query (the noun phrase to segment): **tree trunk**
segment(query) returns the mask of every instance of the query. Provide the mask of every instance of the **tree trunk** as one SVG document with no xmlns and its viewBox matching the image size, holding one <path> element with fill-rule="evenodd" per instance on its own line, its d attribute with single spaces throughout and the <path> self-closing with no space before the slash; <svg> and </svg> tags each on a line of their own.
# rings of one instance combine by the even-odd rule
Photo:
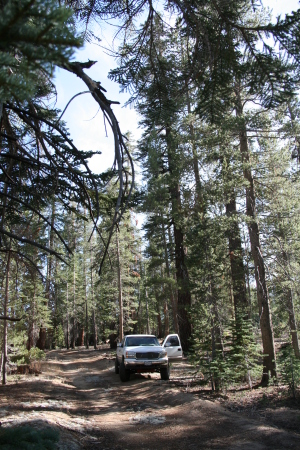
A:
<svg viewBox="0 0 300 450">
<path fill-rule="evenodd" d="M 217 299 L 217 293 L 215 296 L 213 290 L 211 283 L 210 286 L 210 293 L 211 315 L 211 329 L 212 351 L 212 361 L 218 359 L 221 352 L 223 359 L 224 357 L 224 351 L 222 337 L 221 327 L 219 315 L 218 307 L 216 299 Z M 213 373 L 211 381 L 212 386 L 212 390 L 219 391 L 221 387 L 221 383 L 220 378 L 218 373 Z"/>
<path fill-rule="evenodd" d="M 45 297 L 46 299 L 44 303 L 45 306 L 48 306 L 51 294 L 52 267 L 53 262 L 53 258 L 51 254 L 47 254 L 47 273 L 45 293 Z M 54 234 L 53 229 L 55 222 L 55 202 L 56 201 L 52 200 L 51 219 L 51 228 L 49 225 L 49 235 L 48 244 L 50 249 L 53 250 L 54 238 Z M 42 323 L 40 327 L 39 334 L 39 338 L 36 345 L 40 350 L 45 350 L 47 334 L 47 330 L 43 323 Z"/>
<path fill-rule="evenodd" d="M 75 261 L 75 254 L 74 256 L 73 276 L 73 308 L 72 327 L 72 331 L 71 348 L 74 349 L 75 349 L 76 334 L 76 280 Z M 75 250 L 75 245 L 74 247 L 74 252 Z"/>
<path fill-rule="evenodd" d="M 157 300 L 157 325 L 158 329 L 157 336 L 158 338 L 162 338 L 163 337 L 162 326 L 162 322 L 161 318 L 159 302 Z"/>
<path fill-rule="evenodd" d="M 78 325 L 78 346 L 82 347 L 83 345 L 84 347 L 84 335 L 85 335 L 84 331 L 84 327 L 80 322 Z"/>
<path fill-rule="evenodd" d="M 247 134 L 245 125 L 241 125 L 239 133 L 240 150 L 244 167 L 244 177 L 247 182 L 246 193 L 246 212 L 249 219 L 248 224 L 249 235 L 251 247 L 251 251 L 254 262 L 258 304 L 263 348 L 263 374 L 261 384 L 264 386 L 268 384 L 270 376 L 276 378 L 276 360 L 272 322 L 268 290 L 265 277 L 265 268 L 263 256 L 261 250 L 258 222 L 256 217 L 254 180 L 252 174 L 250 164 L 250 156 L 248 146 Z M 236 110 L 238 118 L 242 119 L 243 113 L 243 109 L 239 89 L 237 89 L 237 105 Z"/>
<path fill-rule="evenodd" d="M 4 385 L 6 384 L 7 358 L 7 320 L 5 319 L 3 321 L 3 346 L 2 367 L 2 384 Z M 6 274 L 6 281 L 5 290 L 4 303 L 3 314 L 5 318 L 7 315 L 9 298 L 9 288 L 10 266 L 10 262 L 11 254 L 9 249 L 7 257 Z"/>
<path fill-rule="evenodd" d="M 289 316 L 289 324 L 291 332 L 292 341 L 292 345 L 294 350 L 295 355 L 299 360 L 300 358 L 300 353 L 298 337 L 297 328 L 296 316 L 295 315 L 293 298 L 292 291 L 289 287 L 287 294 L 287 308 Z"/>
<path fill-rule="evenodd" d="M 177 281 L 178 285 L 178 316 L 179 332 L 181 340 L 183 350 L 188 351 L 190 344 L 189 340 L 191 336 L 191 326 L 188 314 L 188 311 L 191 305 L 191 296 L 189 286 L 189 281 L 188 272 L 185 263 L 185 256 L 183 242 L 183 232 L 174 225 L 175 254 L 176 272 Z"/>
<path fill-rule="evenodd" d="M 173 318 L 173 326 L 175 333 L 179 333 L 178 327 L 177 306 L 177 302 L 174 293 L 172 285 L 170 283 L 169 288 L 170 302 L 172 306 Z M 161 211 L 162 227 L 163 243 L 164 247 L 165 261 L 167 277 L 170 279 L 171 277 L 171 272 L 170 268 L 168 252 L 167 245 L 166 234 L 164 222 L 164 217 L 162 212 Z M 165 306 L 168 310 L 168 303 L 166 299 L 166 304 Z M 169 330 L 167 334 L 165 329 L 165 335 L 169 334 Z M 169 324 L 168 322 L 168 326 L 169 328 Z"/>
<path fill-rule="evenodd" d="M 300 358 L 300 353 L 298 337 L 297 326 L 297 322 L 295 314 L 293 298 L 293 295 L 291 287 L 288 287 L 285 292 L 286 302 L 287 309 L 289 317 L 289 323 L 292 340 L 292 344 L 295 355 L 298 358 Z M 281 247 L 281 252 L 283 261 L 286 267 L 289 267 L 289 257 L 286 251 Z M 284 231 L 280 226 L 280 234 L 284 239 Z"/>
<path fill-rule="evenodd" d="M 164 305 L 164 335 L 166 336 L 168 335 L 170 331 L 169 326 L 169 317 L 168 304 L 167 300 L 165 300 Z"/>
<path fill-rule="evenodd" d="M 172 144 L 171 131 L 168 126 L 166 129 L 166 137 L 168 152 L 168 162 L 171 181 L 170 182 L 170 191 L 172 207 L 172 218 L 174 230 L 175 254 L 175 259 L 176 275 L 178 287 L 178 301 L 177 305 L 179 332 L 183 350 L 188 351 L 190 345 L 191 329 L 191 325 L 189 317 L 189 309 L 191 305 L 191 297 L 188 272 L 185 262 L 184 240 L 182 227 L 181 226 L 181 208 L 180 187 L 176 173 L 176 168 L 173 159 Z"/>
<path fill-rule="evenodd" d="M 94 300 L 94 292 L 93 273 L 93 261 L 92 242 L 92 238 L 91 236 L 90 245 L 90 267 L 91 275 L 90 273 L 91 279 L 91 294 L 92 314 L 93 331 L 94 337 L 94 349 L 97 349 L 98 335 L 95 307 Z"/>
<path fill-rule="evenodd" d="M 237 217 L 236 202 L 235 197 L 231 195 L 231 199 L 226 204 L 226 214 L 230 221 L 230 225 L 228 231 L 229 251 L 232 285 L 235 316 L 235 324 L 237 331 L 237 336 L 240 335 L 242 324 L 242 320 L 248 319 L 248 305 L 246 292 L 245 273 L 243 258 L 242 242 L 241 242 L 239 226 L 236 217 Z"/>
<path fill-rule="evenodd" d="M 145 292 L 146 302 L 146 334 L 150 334 L 150 324 L 149 317 L 148 300 L 148 296 L 147 287 Z"/>
<path fill-rule="evenodd" d="M 199 169 L 199 165 L 197 151 L 195 132 L 194 125 L 190 122 L 189 126 L 192 155 L 193 169 L 196 187 L 195 206 L 195 210 L 198 214 L 199 211 L 203 216 L 204 210 L 204 204 L 203 199 L 201 182 Z M 192 112 L 188 85 L 186 80 L 186 86 L 187 106 L 188 114 L 191 114 Z"/>
<path fill-rule="evenodd" d="M 248 298 L 248 318 L 249 320 L 252 316 L 252 305 L 251 296 L 250 277 L 249 258 L 249 253 L 247 245 L 249 244 L 246 244 L 245 247 L 245 251 L 246 265 L 245 270 L 246 268 L 246 287 Z M 244 242 L 246 242 L 245 231 L 244 233 Z"/>
<path fill-rule="evenodd" d="M 87 350 L 89 347 L 89 332 L 88 303 L 87 284 L 87 280 L 86 259 L 86 248 L 84 245 L 83 257 L 84 263 L 84 282 L 85 302 L 85 343 Z M 86 241 L 86 225 L 84 221 L 84 237 Z M 86 211 L 85 209 L 84 214 L 86 217 Z"/>
<path fill-rule="evenodd" d="M 66 300 L 67 306 L 66 323 L 66 346 L 68 350 L 70 347 L 70 338 L 69 321 L 69 302 L 68 283 L 67 281 L 66 290 Z"/>
<path fill-rule="evenodd" d="M 35 299 L 36 289 L 36 285 L 34 281 L 33 301 L 32 304 L 32 308 L 29 320 L 28 338 L 27 345 L 27 350 L 29 351 L 34 345 L 34 338 L 35 320 L 36 304 Z M 36 344 L 38 347 L 38 342 Z"/>
<path fill-rule="evenodd" d="M 118 281 L 119 301 L 119 337 L 120 341 L 122 340 L 124 335 L 123 326 L 123 306 L 122 287 L 121 272 L 120 261 L 119 240 L 119 236 L 118 234 L 119 232 L 117 228 L 116 233 L 116 238 L 117 258 L 117 271 Z"/>
</svg>

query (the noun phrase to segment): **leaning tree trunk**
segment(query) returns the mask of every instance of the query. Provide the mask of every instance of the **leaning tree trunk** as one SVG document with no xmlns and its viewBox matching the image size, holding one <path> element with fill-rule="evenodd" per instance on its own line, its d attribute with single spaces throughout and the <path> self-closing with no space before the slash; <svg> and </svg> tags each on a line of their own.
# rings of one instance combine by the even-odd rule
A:
<svg viewBox="0 0 300 450">
<path fill-rule="evenodd" d="M 270 306 L 269 295 L 265 275 L 265 266 L 260 244 L 260 237 L 255 203 L 256 199 L 255 194 L 254 179 L 251 172 L 250 157 L 246 128 L 245 124 L 242 124 L 239 132 L 240 150 L 244 167 L 244 177 L 247 183 L 246 192 L 246 212 L 248 219 L 248 226 L 251 249 L 252 256 L 254 263 L 258 305 L 259 311 L 263 350 L 263 374 L 261 384 L 264 386 L 268 384 L 270 376 L 276 378 L 276 358 L 274 342 L 272 320 Z M 236 95 L 237 102 L 236 113 L 241 123 L 243 115 L 243 108 L 239 88 L 237 88 Z"/>
</svg>

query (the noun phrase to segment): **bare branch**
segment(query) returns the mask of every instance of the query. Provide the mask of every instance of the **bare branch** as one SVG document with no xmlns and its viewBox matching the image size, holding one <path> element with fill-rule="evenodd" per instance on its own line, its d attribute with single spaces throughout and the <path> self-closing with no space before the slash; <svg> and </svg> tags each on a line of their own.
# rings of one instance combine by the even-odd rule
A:
<svg viewBox="0 0 300 450">
<path fill-rule="evenodd" d="M 24 316 L 20 317 L 22 318 L 15 318 L 7 316 L 0 316 L 0 320 L 6 320 L 16 322 L 23 320 L 26 317 Z"/>
</svg>

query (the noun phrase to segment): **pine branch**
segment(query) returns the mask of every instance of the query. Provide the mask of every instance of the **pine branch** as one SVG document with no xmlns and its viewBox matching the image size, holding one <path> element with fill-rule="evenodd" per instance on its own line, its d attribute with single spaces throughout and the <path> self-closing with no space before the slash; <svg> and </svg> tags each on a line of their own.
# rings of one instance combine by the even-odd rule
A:
<svg viewBox="0 0 300 450">
<path fill-rule="evenodd" d="M 23 243 L 27 243 L 33 246 L 45 251 L 47 253 L 51 254 L 55 256 L 63 262 L 63 263 L 68 264 L 62 257 L 59 253 L 43 245 L 31 240 L 15 234 L 5 230 L 6 229 L 2 228 L 0 230 L 0 235 L 3 234 L 13 239 Z"/>
</svg>

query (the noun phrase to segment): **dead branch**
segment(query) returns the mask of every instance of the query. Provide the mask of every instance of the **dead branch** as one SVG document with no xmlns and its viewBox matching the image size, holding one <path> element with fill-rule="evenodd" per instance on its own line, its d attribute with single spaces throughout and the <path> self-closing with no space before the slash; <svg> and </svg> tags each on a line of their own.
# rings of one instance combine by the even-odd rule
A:
<svg viewBox="0 0 300 450">
<path fill-rule="evenodd" d="M 0 320 L 5 320 L 17 322 L 23 320 L 25 316 L 23 316 L 20 318 L 15 318 L 7 316 L 0 316 Z"/>
</svg>

